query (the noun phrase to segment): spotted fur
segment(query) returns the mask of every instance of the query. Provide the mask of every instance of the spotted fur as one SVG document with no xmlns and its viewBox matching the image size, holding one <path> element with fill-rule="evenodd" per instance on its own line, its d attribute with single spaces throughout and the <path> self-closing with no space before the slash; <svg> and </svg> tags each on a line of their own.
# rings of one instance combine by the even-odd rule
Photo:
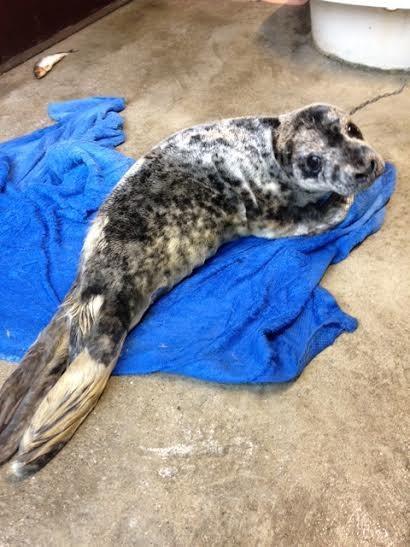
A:
<svg viewBox="0 0 410 547">
<path fill-rule="evenodd" d="M 97 402 L 119 355 L 127 333 L 136 325 L 155 298 L 188 275 L 218 249 L 223 242 L 251 234 L 270 238 L 320 233 L 343 220 L 355 193 L 368 186 L 384 169 L 383 159 L 363 140 L 361 132 L 341 110 L 327 105 L 313 105 L 278 117 L 238 118 L 201 125 L 178 132 L 157 145 L 129 170 L 102 206 L 86 238 L 76 281 L 57 315 L 4 386 L 0 395 L 0 463 L 14 457 L 12 469 L 19 477 L 32 473 L 45 464 L 68 440 Z"/>
</svg>

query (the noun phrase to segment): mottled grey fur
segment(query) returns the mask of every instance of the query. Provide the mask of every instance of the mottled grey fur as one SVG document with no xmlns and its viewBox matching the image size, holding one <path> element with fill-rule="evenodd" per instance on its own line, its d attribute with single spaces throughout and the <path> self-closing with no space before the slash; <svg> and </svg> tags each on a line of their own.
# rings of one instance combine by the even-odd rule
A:
<svg viewBox="0 0 410 547">
<path fill-rule="evenodd" d="M 155 298 L 188 275 L 228 240 L 250 234 L 271 238 L 323 232 L 343 220 L 355 193 L 368 186 L 384 170 L 383 160 L 363 139 L 359 129 L 337 108 L 325 105 L 312 106 L 276 117 L 230 119 L 189 128 L 173 135 L 156 146 L 130 169 L 102 206 L 86 239 L 77 278 L 57 317 L 60 349 L 64 348 L 66 358 L 56 357 L 54 350 L 39 362 L 37 377 L 31 352 L 3 389 L 0 401 L 0 437 L 7 449 L 0 449 L 0 462 L 9 459 L 19 449 L 14 461 L 14 471 L 21 475 L 37 470 L 67 441 L 96 402 L 117 359 L 127 333 L 136 325 Z M 55 347 L 56 333 L 50 326 L 38 343 L 43 349 L 45 337 L 49 331 Z M 39 397 L 37 387 L 40 383 L 47 387 Z M 46 391 L 49 398 L 40 402 Z"/>
</svg>

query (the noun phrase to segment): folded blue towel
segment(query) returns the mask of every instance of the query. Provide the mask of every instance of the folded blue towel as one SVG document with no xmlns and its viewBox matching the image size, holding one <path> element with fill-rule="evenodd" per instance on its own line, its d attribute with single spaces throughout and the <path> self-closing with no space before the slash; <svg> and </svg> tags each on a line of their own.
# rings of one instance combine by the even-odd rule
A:
<svg viewBox="0 0 410 547">
<path fill-rule="evenodd" d="M 332 296 L 319 283 L 328 266 L 344 259 L 354 247 L 380 228 L 383 222 L 386 204 L 394 190 L 396 169 L 389 164 L 385 172 L 368 190 L 357 197 L 345 221 L 331 231 L 315 237 L 296 237 L 272 241 L 251 237 L 226 245 L 202 267 L 153 305 L 143 320 L 128 337 L 123 353 L 115 370 L 115 374 L 140 374 L 163 371 L 219 382 L 282 382 L 296 378 L 314 356 L 332 343 L 341 332 L 356 330 L 357 321 L 342 311 Z M 18 361 L 54 313 L 74 278 L 81 247 L 88 223 L 103 199 L 133 162 L 112 149 L 124 140 L 120 112 L 124 107 L 124 100 L 116 98 L 92 98 L 50 105 L 48 114 L 56 121 L 54 125 L 0 145 L 0 247 L 0 358 Z"/>
</svg>

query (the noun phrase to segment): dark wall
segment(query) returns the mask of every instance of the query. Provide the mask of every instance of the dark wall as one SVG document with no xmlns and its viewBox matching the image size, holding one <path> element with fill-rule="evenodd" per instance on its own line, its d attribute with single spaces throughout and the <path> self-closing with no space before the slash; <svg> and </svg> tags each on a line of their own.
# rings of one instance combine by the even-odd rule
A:
<svg viewBox="0 0 410 547">
<path fill-rule="evenodd" d="M 45 42 L 58 32 L 79 22 L 111 4 L 119 3 L 112 0 L 0 0 L 0 66 L 5 64 L 10 59 Z"/>
</svg>

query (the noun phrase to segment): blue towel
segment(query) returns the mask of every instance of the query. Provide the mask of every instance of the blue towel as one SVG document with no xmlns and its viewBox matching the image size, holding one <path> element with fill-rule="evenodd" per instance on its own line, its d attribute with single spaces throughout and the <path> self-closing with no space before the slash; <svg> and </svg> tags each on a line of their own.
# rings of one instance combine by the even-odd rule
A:
<svg viewBox="0 0 410 547">
<path fill-rule="evenodd" d="M 318 236 L 268 240 L 250 237 L 226 245 L 202 267 L 155 303 L 127 339 L 122 356 L 115 370 L 115 374 L 142 374 L 160 371 L 182 374 L 211 381 L 237 383 L 283 382 L 296 378 L 315 355 L 328 346 L 343 332 L 357 329 L 357 321 L 342 311 L 331 294 L 318 285 L 328 266 L 346 258 L 352 249 L 381 227 L 385 213 L 385 207 L 394 189 L 396 173 L 393 165 L 387 165 L 385 173 L 365 192 L 359 195 L 344 222 L 329 232 Z M 18 361 L 54 313 L 73 280 L 87 225 L 103 199 L 133 162 L 112 148 L 124 141 L 120 112 L 124 107 L 124 100 L 116 98 L 92 98 L 53 104 L 48 109 L 54 125 L 0 145 L 0 253 L 0 358 Z"/>
</svg>

